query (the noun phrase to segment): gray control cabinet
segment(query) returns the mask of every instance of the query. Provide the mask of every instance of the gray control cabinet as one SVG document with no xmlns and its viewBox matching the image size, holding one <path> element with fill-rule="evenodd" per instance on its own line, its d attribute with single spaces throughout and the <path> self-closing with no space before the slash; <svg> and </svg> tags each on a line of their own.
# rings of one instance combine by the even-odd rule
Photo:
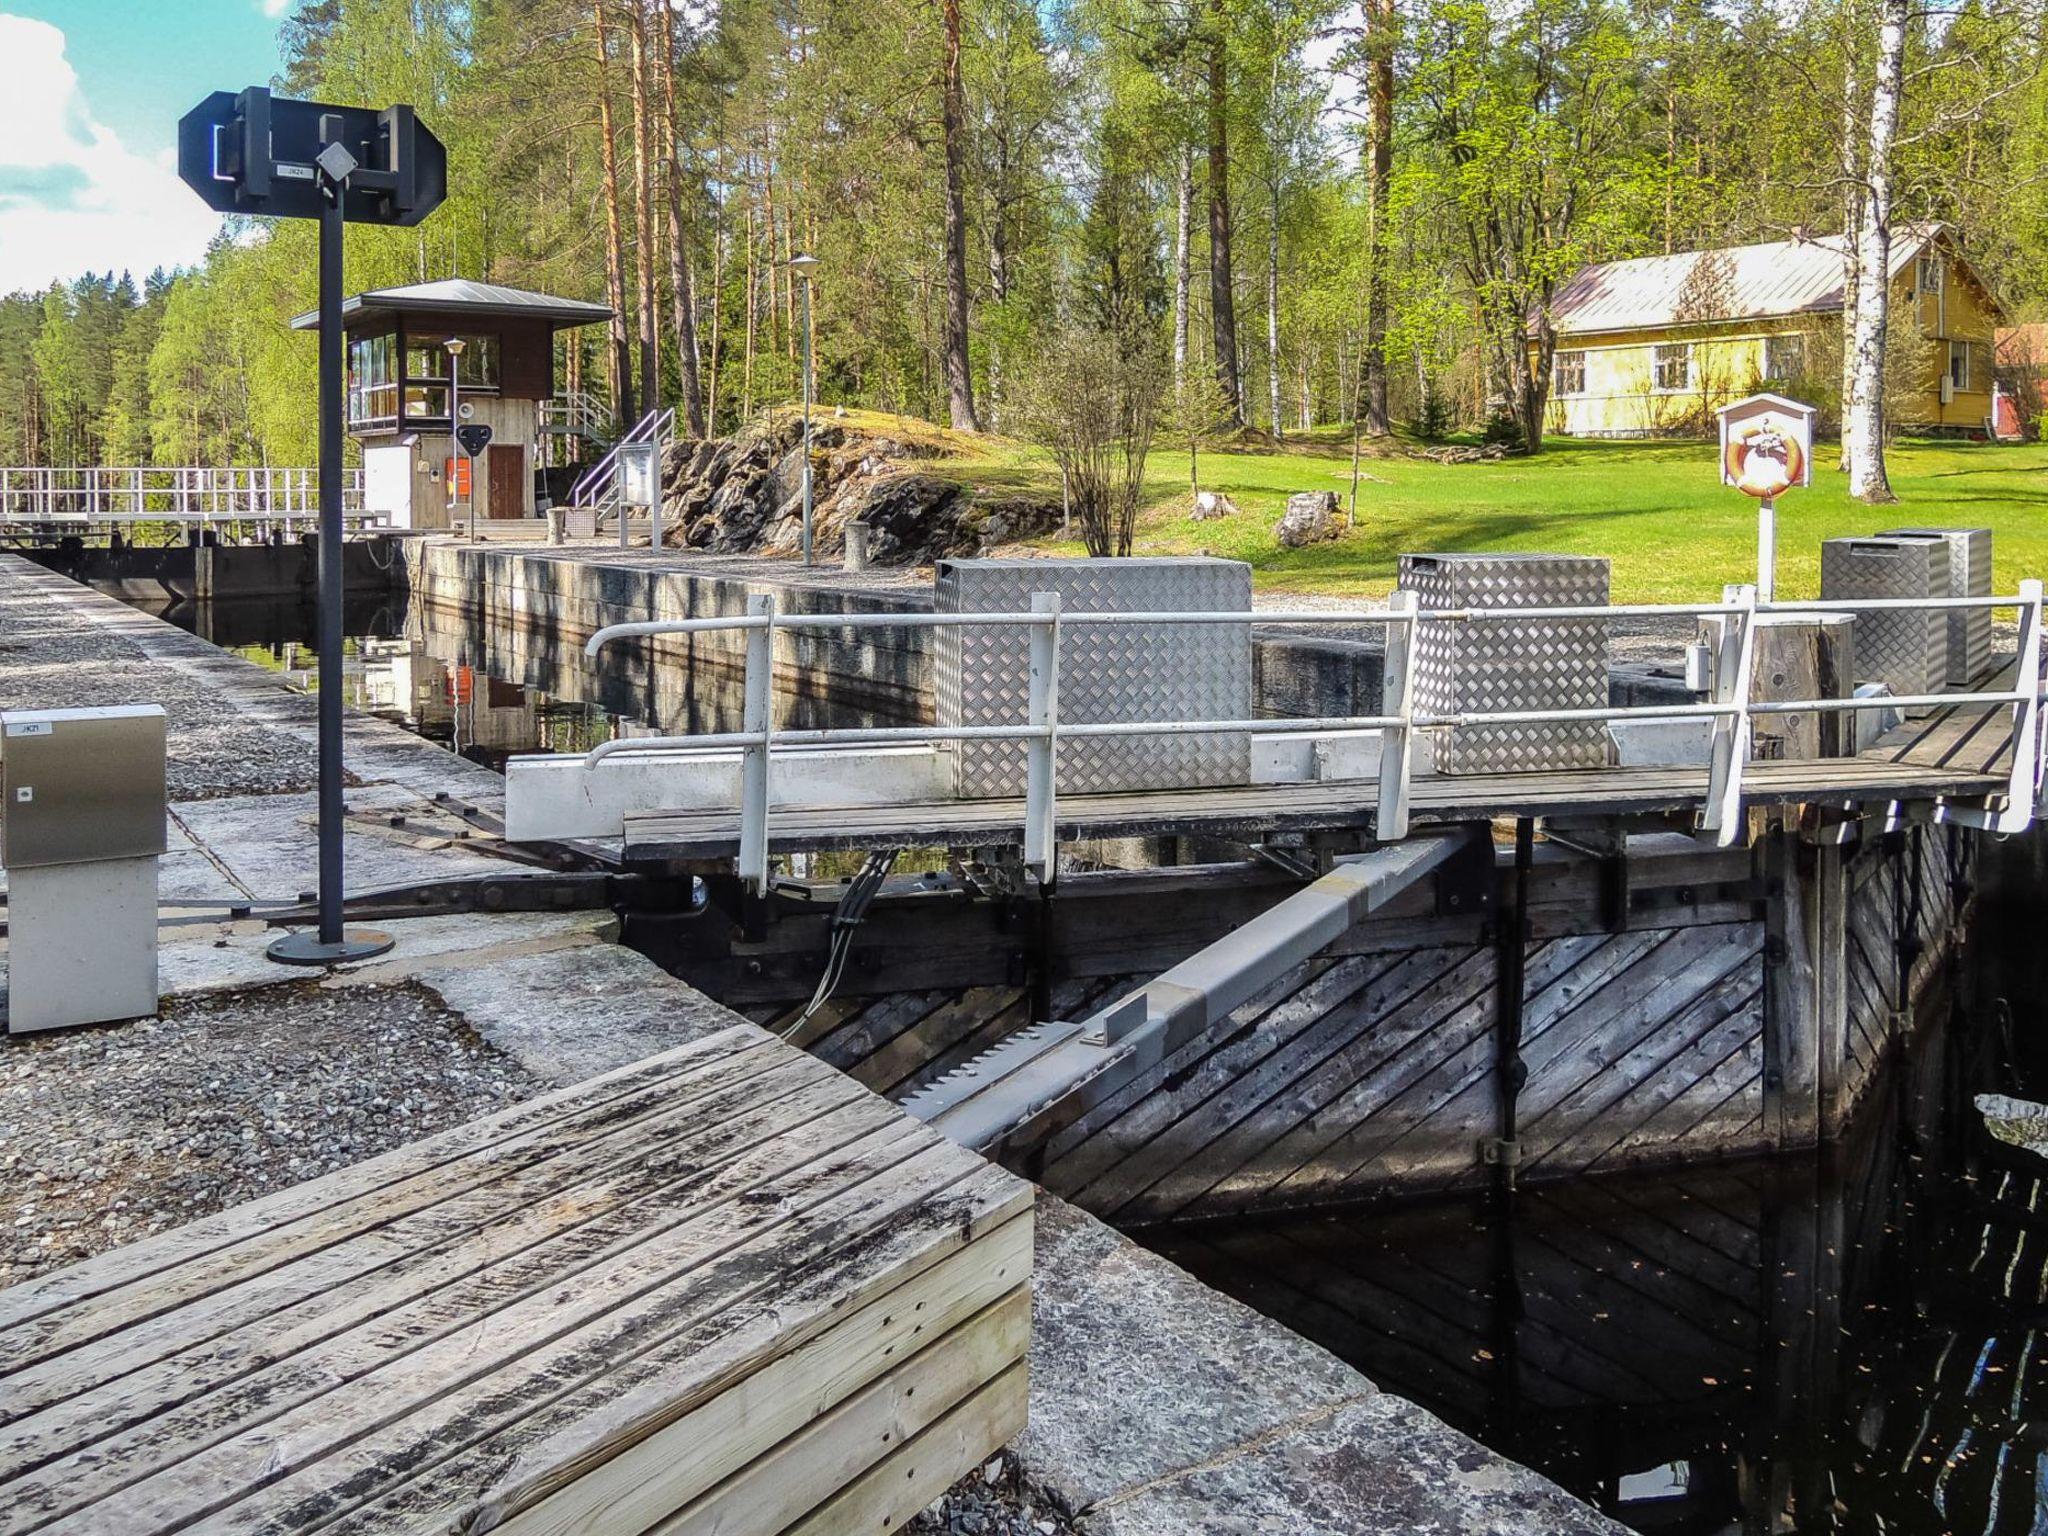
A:
<svg viewBox="0 0 2048 1536">
<path fill-rule="evenodd" d="M 1605 708 L 1609 701 L 1607 621 L 1527 619 L 1497 622 L 1419 624 L 1413 651 L 1416 711 L 1422 713 Z M 1400 587 L 1415 594 L 1422 609 L 1602 606 L 1609 600 L 1609 562 L 1602 557 L 1532 554 L 1410 554 L 1400 557 Z M 1609 738 L 1605 723 L 1593 720 L 1433 731 L 1436 769 L 1445 775 L 1605 767 L 1609 759 Z"/>
<path fill-rule="evenodd" d="M 1034 592 L 1058 592 L 1064 612 L 1244 612 L 1245 624 L 1063 626 L 1060 644 L 1058 718 L 1063 724 L 1252 718 L 1251 571 L 1245 563 L 1203 557 L 1065 560 L 942 560 L 935 571 L 934 606 L 938 612 L 1028 612 Z M 1059 743 L 1057 769 L 1058 788 L 1068 793 L 1232 785 L 1250 782 L 1250 741 L 1242 732 L 1074 739 Z M 1023 723 L 1028 711 L 1028 632 L 1024 627 L 945 627 L 932 634 L 935 717 L 940 726 Z M 1025 790 L 1026 750 L 1023 742 L 963 742 L 957 746 L 957 793 L 965 799 L 1021 795 Z"/>
<path fill-rule="evenodd" d="M 1948 597 L 1990 597 L 1993 593 L 1991 528 L 1909 528 L 1889 530 L 1882 537 L 1937 540 L 1946 547 L 1948 558 Z M 1966 690 L 1992 668 L 1993 614 L 1989 607 L 1951 611 L 1946 614 L 1947 648 L 1946 679 L 1953 687 Z"/>
<path fill-rule="evenodd" d="M 1821 600 L 1906 599 L 1948 596 L 1950 588 L 1949 546 L 1939 539 L 1880 537 L 1827 539 L 1822 543 Z M 1857 614 L 1856 639 L 1857 681 L 1883 682 L 1894 695 L 1926 696 L 1941 691 L 1947 682 L 1949 654 L 1947 615 L 1942 610 L 1878 610 Z M 1908 713 L 1926 713 L 1925 706 Z"/>
<path fill-rule="evenodd" d="M 7 1027 L 10 1034 L 135 1018 L 157 1011 L 157 908 L 159 860 L 166 849 L 165 716 L 158 705 L 83 710 L 0 712 L 0 858 L 8 879 Z"/>
</svg>

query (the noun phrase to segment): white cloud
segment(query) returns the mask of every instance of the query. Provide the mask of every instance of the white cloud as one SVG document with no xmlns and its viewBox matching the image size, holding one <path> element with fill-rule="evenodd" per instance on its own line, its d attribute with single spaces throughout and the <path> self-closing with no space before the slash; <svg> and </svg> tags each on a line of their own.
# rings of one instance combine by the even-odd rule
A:
<svg viewBox="0 0 2048 1536">
<path fill-rule="evenodd" d="M 195 262 L 221 222 L 176 176 L 174 152 L 153 157 L 130 151 L 108 127 L 95 120 L 66 53 L 63 31 L 39 20 L 0 12 L 0 57 L 9 60 L 7 89 L 0 93 L 0 292 L 40 288 L 86 271 L 131 270 L 138 280 L 152 268 Z"/>
<path fill-rule="evenodd" d="M 282 18 L 291 8 L 293 0 L 258 0 L 258 7 L 264 16 L 274 19 Z"/>
</svg>

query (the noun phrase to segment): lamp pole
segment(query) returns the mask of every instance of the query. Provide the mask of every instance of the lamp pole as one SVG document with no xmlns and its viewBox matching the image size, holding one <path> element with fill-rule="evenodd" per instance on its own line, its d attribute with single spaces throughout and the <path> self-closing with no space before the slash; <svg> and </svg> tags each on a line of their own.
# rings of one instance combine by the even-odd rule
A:
<svg viewBox="0 0 2048 1536">
<path fill-rule="evenodd" d="M 460 359 L 466 344 L 460 337 L 449 337 L 444 344 L 450 360 L 450 400 L 449 413 L 451 444 L 466 463 L 465 498 L 471 541 L 475 542 L 476 524 L 474 513 L 474 461 L 463 448 L 456 434 L 460 421 L 459 380 Z"/>
<path fill-rule="evenodd" d="M 813 374 L 811 307 L 811 273 L 818 263 L 816 256 L 805 253 L 791 258 L 788 265 L 802 283 L 802 391 L 803 431 L 801 480 L 802 496 L 802 558 L 805 565 L 813 564 L 813 492 L 811 463 Z"/>
</svg>

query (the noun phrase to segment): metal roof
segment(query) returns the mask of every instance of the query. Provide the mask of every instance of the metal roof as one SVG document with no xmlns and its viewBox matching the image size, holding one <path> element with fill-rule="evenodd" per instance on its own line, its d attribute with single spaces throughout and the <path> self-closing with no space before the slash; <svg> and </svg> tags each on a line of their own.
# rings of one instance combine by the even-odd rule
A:
<svg viewBox="0 0 2048 1536">
<path fill-rule="evenodd" d="M 400 312 L 435 312 L 544 321 L 556 329 L 608 321 L 613 313 L 608 307 L 542 293 L 458 278 L 450 279 L 362 292 L 345 298 L 342 309 L 344 323 Z M 294 329 L 314 329 L 318 324 L 318 310 L 297 315 L 292 322 Z"/>
<path fill-rule="evenodd" d="M 1552 321 L 1560 336 L 1773 318 L 1839 310 L 1843 307 L 1844 245 L 1841 235 L 1817 237 L 1596 264 L 1581 269 L 1559 290 L 1552 303 Z M 1898 225 L 1890 250 L 1891 276 L 1896 277 L 1943 228 L 1940 224 Z"/>
</svg>

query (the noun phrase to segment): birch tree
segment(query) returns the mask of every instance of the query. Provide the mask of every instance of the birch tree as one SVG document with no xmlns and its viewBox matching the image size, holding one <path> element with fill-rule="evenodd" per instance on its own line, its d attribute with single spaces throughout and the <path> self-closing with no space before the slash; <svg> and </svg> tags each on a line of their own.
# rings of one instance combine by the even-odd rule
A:
<svg viewBox="0 0 2048 1536">
<path fill-rule="evenodd" d="M 1896 500 L 1887 476 L 1884 437 L 1886 343 L 1889 317 L 1893 147 L 1898 127 L 1908 14 L 1907 0 L 1875 0 L 1876 35 L 1858 225 L 1855 235 L 1856 291 L 1850 331 L 1849 392 L 1843 410 L 1843 431 L 1851 494 L 1865 502 L 1886 503 Z"/>
</svg>

